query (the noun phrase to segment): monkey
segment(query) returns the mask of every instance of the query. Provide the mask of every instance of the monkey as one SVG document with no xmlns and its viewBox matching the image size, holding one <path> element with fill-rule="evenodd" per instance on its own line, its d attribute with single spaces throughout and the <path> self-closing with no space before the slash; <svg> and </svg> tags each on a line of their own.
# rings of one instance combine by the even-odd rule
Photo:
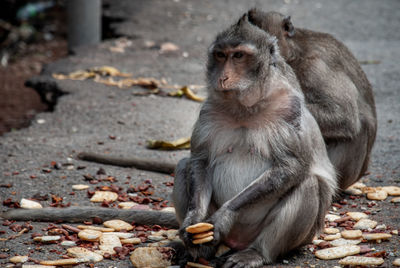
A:
<svg viewBox="0 0 400 268">
<path fill-rule="evenodd" d="M 249 21 L 270 34 L 277 37 L 281 55 L 294 71 L 300 83 L 301 88 L 304 93 L 307 107 L 316 120 L 324 138 L 330 159 L 337 171 L 340 189 L 345 189 L 364 175 L 367 170 L 371 152 L 376 137 L 377 125 L 376 111 L 372 87 L 357 60 L 345 45 L 329 34 L 294 27 L 289 16 L 285 16 L 276 12 L 265 12 L 252 8 L 248 13 Z"/>
<path fill-rule="evenodd" d="M 376 111 L 372 88 L 365 74 L 356 59 L 346 46 L 329 34 L 294 27 L 289 16 L 285 16 L 276 12 L 265 12 L 252 8 L 248 13 L 250 22 L 278 38 L 278 43 L 281 55 L 293 69 L 297 76 L 306 99 L 307 107 L 315 118 L 320 128 L 325 141 L 330 159 L 337 171 L 340 189 L 345 189 L 364 175 L 367 170 L 371 152 L 376 136 L 377 126 Z M 82 153 L 77 157 L 83 160 L 122 166 L 131 166 L 141 169 L 155 171 L 165 173 L 170 173 L 172 165 L 167 165 L 168 171 L 158 163 L 154 165 L 143 165 L 137 162 L 137 158 L 131 157 L 113 157 L 89 153 Z"/>
<path fill-rule="evenodd" d="M 337 185 L 335 170 L 329 159 L 322 135 L 314 118 L 306 107 L 303 94 L 294 72 L 280 55 L 277 39 L 249 22 L 247 14 L 236 23 L 218 35 L 208 51 L 207 73 L 208 97 L 202 107 L 192 133 L 190 157 L 180 160 L 175 169 L 175 177 L 172 199 L 176 212 L 176 220 L 168 217 L 156 221 L 157 213 L 145 213 L 146 220 L 162 225 L 170 223 L 174 226 L 179 225 L 180 236 L 192 258 L 202 257 L 216 261 L 214 257 L 217 246 L 223 243 L 230 247 L 233 253 L 225 257 L 224 267 L 258 267 L 272 262 L 292 249 L 311 241 L 324 225 L 324 216 L 336 191 Z M 64 214 L 62 209 L 12 210 L 1 215 L 5 218 L 22 220 L 31 219 L 81 221 L 84 213 L 87 219 L 107 217 L 110 210 L 111 217 L 120 218 L 122 211 L 95 207 L 91 207 L 77 212 L 77 208 L 72 208 Z M 193 245 L 190 235 L 184 230 L 187 226 L 204 221 L 213 223 L 213 241 L 200 245 Z M 132 210 L 121 217 L 141 223 Z"/>
<path fill-rule="evenodd" d="M 276 258 L 297 247 L 311 241 L 314 235 L 323 227 L 325 214 L 337 187 L 335 170 L 329 159 L 322 135 L 314 118 L 306 107 L 303 94 L 294 72 L 280 55 L 277 39 L 249 22 L 247 13 L 239 21 L 218 35 L 209 49 L 206 75 L 208 96 L 202 107 L 192 132 L 190 157 L 180 160 L 176 168 L 172 199 L 180 226 L 179 233 L 192 258 L 212 259 L 218 246 L 223 243 L 235 251 L 226 260 L 222 267 L 257 267 L 274 262 Z M 213 241 L 199 245 L 192 244 L 192 235 L 186 231 L 186 227 L 201 222 L 213 223 Z"/>
</svg>

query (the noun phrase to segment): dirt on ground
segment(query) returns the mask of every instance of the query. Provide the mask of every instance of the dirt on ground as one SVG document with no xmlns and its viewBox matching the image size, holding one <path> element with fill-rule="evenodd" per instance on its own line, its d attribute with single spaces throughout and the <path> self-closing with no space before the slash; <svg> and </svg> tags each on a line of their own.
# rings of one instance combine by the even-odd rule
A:
<svg viewBox="0 0 400 268">
<path fill-rule="evenodd" d="M 67 44 L 65 39 L 59 39 L 37 44 L 28 45 L 25 54 L 17 59 L 6 67 L 0 67 L 0 135 L 6 132 L 26 127 L 29 125 L 34 115 L 47 109 L 46 105 L 42 103 L 38 94 L 34 89 L 25 86 L 25 81 L 33 76 L 40 74 L 43 65 L 54 61 L 67 55 Z"/>
<path fill-rule="evenodd" d="M 42 1 L 33 1 L 23 0 L 19 1 L 11 0 L 7 0 L 0 3 L 0 119 L 0 135 L 15 129 L 20 129 L 28 126 L 35 114 L 47 110 L 48 107 L 41 101 L 37 92 L 33 89 L 25 86 L 25 81 L 32 77 L 40 74 L 44 65 L 67 56 L 66 28 L 64 7 L 62 2 L 52 2 L 52 7 L 36 13 L 32 11 L 29 16 L 23 19 L 18 17 L 18 14 L 31 8 Z"/>
</svg>

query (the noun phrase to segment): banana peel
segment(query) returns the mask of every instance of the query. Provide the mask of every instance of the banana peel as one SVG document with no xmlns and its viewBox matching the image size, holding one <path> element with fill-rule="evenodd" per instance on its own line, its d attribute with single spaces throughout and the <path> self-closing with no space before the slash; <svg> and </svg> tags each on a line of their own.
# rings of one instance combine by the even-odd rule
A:
<svg viewBox="0 0 400 268">
<path fill-rule="evenodd" d="M 150 149 L 170 150 L 189 149 L 190 149 L 190 138 L 181 138 L 179 139 L 174 141 L 154 140 L 148 140 L 146 143 L 146 147 Z"/>
<path fill-rule="evenodd" d="M 203 102 L 205 98 L 198 96 L 195 94 L 193 92 L 188 86 L 185 86 L 183 87 L 177 91 L 172 92 L 167 95 L 171 96 L 176 97 L 186 96 L 188 99 L 199 102 Z"/>
<path fill-rule="evenodd" d="M 73 80 L 85 80 L 90 78 L 94 78 L 97 76 L 109 76 L 126 77 L 130 77 L 132 74 L 120 72 L 117 68 L 110 66 L 103 66 L 99 67 L 93 67 L 86 70 L 78 70 L 66 75 L 64 74 L 52 74 L 53 78 L 60 80 L 70 79 Z"/>
<path fill-rule="evenodd" d="M 110 66 L 104 66 L 100 67 L 94 67 L 88 70 L 97 73 L 101 75 L 115 76 L 122 77 L 130 77 L 133 75 L 129 73 L 124 73 L 120 72 L 117 68 Z"/>
<path fill-rule="evenodd" d="M 168 88 L 167 82 L 163 80 L 158 80 L 154 78 L 131 78 L 132 74 L 120 72 L 117 68 L 110 66 L 103 66 L 99 67 L 93 67 L 86 70 L 79 70 L 72 72 L 68 74 L 58 74 L 56 73 L 52 74 L 53 78 L 60 80 L 64 80 L 68 79 L 73 80 L 84 80 L 88 79 L 93 78 L 94 82 L 104 84 L 110 86 L 115 86 L 121 88 L 126 88 L 134 86 L 140 86 L 152 90 L 151 94 L 157 94 L 161 92 L 160 90 L 154 90 L 160 88 L 160 86 L 166 87 Z M 168 93 L 168 96 L 176 97 L 180 97 L 184 96 L 189 99 L 195 101 L 199 102 L 203 102 L 205 98 L 196 95 L 190 88 L 195 86 L 193 85 L 191 86 L 182 86 L 179 90 L 172 92 Z M 116 80 L 112 77 L 124 77 L 126 79 Z"/>
<path fill-rule="evenodd" d="M 100 76 L 96 76 L 94 80 L 95 82 L 104 84 L 110 86 L 116 86 L 120 88 L 127 88 L 133 86 L 141 86 L 150 89 L 155 89 L 159 87 L 159 81 L 155 79 L 151 78 L 136 78 L 138 79 L 129 78 L 123 79 L 118 81 L 113 79 L 113 77 L 109 77 L 105 79 L 101 78 Z"/>
</svg>

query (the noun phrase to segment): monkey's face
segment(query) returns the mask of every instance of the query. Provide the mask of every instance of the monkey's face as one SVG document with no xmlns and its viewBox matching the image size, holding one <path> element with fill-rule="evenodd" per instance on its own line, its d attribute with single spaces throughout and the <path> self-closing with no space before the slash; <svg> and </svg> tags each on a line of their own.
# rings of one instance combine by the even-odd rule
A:
<svg viewBox="0 0 400 268">
<path fill-rule="evenodd" d="M 248 107 L 252 106 L 259 101 L 262 96 L 265 89 L 266 81 L 270 76 L 271 65 L 275 65 L 279 53 L 276 42 L 276 38 L 272 37 L 266 32 L 250 23 L 244 15 L 238 22 L 226 31 L 217 36 L 216 40 L 209 49 L 208 54 L 207 78 L 209 91 L 210 96 L 222 99 L 236 99 L 242 105 Z"/>
<path fill-rule="evenodd" d="M 254 68 L 257 63 L 257 48 L 251 44 L 243 44 L 236 46 L 225 46 L 219 45 L 214 47 L 211 53 L 214 64 L 212 72 L 213 77 L 212 78 L 213 88 L 217 91 L 225 95 L 230 95 L 234 92 L 238 93 L 251 87 L 255 78 L 254 73 Z"/>
</svg>

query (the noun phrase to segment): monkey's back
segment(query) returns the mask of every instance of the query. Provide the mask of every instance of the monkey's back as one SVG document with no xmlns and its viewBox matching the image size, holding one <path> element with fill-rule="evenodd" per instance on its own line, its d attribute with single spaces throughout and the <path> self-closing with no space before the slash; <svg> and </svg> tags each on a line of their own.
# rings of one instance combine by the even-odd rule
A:
<svg viewBox="0 0 400 268">
<path fill-rule="evenodd" d="M 356 87 L 360 94 L 360 96 L 368 105 L 368 107 L 362 106 L 363 101 L 359 100 L 360 108 L 365 110 L 372 118 L 376 118 L 376 112 L 375 103 L 373 95 L 372 87 L 358 61 L 349 49 L 340 41 L 330 34 L 300 28 L 296 28 L 296 34 L 293 38 L 294 41 L 302 44 L 301 48 L 302 50 L 301 56 L 294 60 L 288 62 L 294 70 L 299 79 L 300 84 L 304 89 L 304 82 L 306 78 L 304 75 L 308 65 L 300 62 L 309 59 L 320 58 L 326 63 L 331 70 L 341 72 L 343 71 L 349 77 Z"/>
</svg>

